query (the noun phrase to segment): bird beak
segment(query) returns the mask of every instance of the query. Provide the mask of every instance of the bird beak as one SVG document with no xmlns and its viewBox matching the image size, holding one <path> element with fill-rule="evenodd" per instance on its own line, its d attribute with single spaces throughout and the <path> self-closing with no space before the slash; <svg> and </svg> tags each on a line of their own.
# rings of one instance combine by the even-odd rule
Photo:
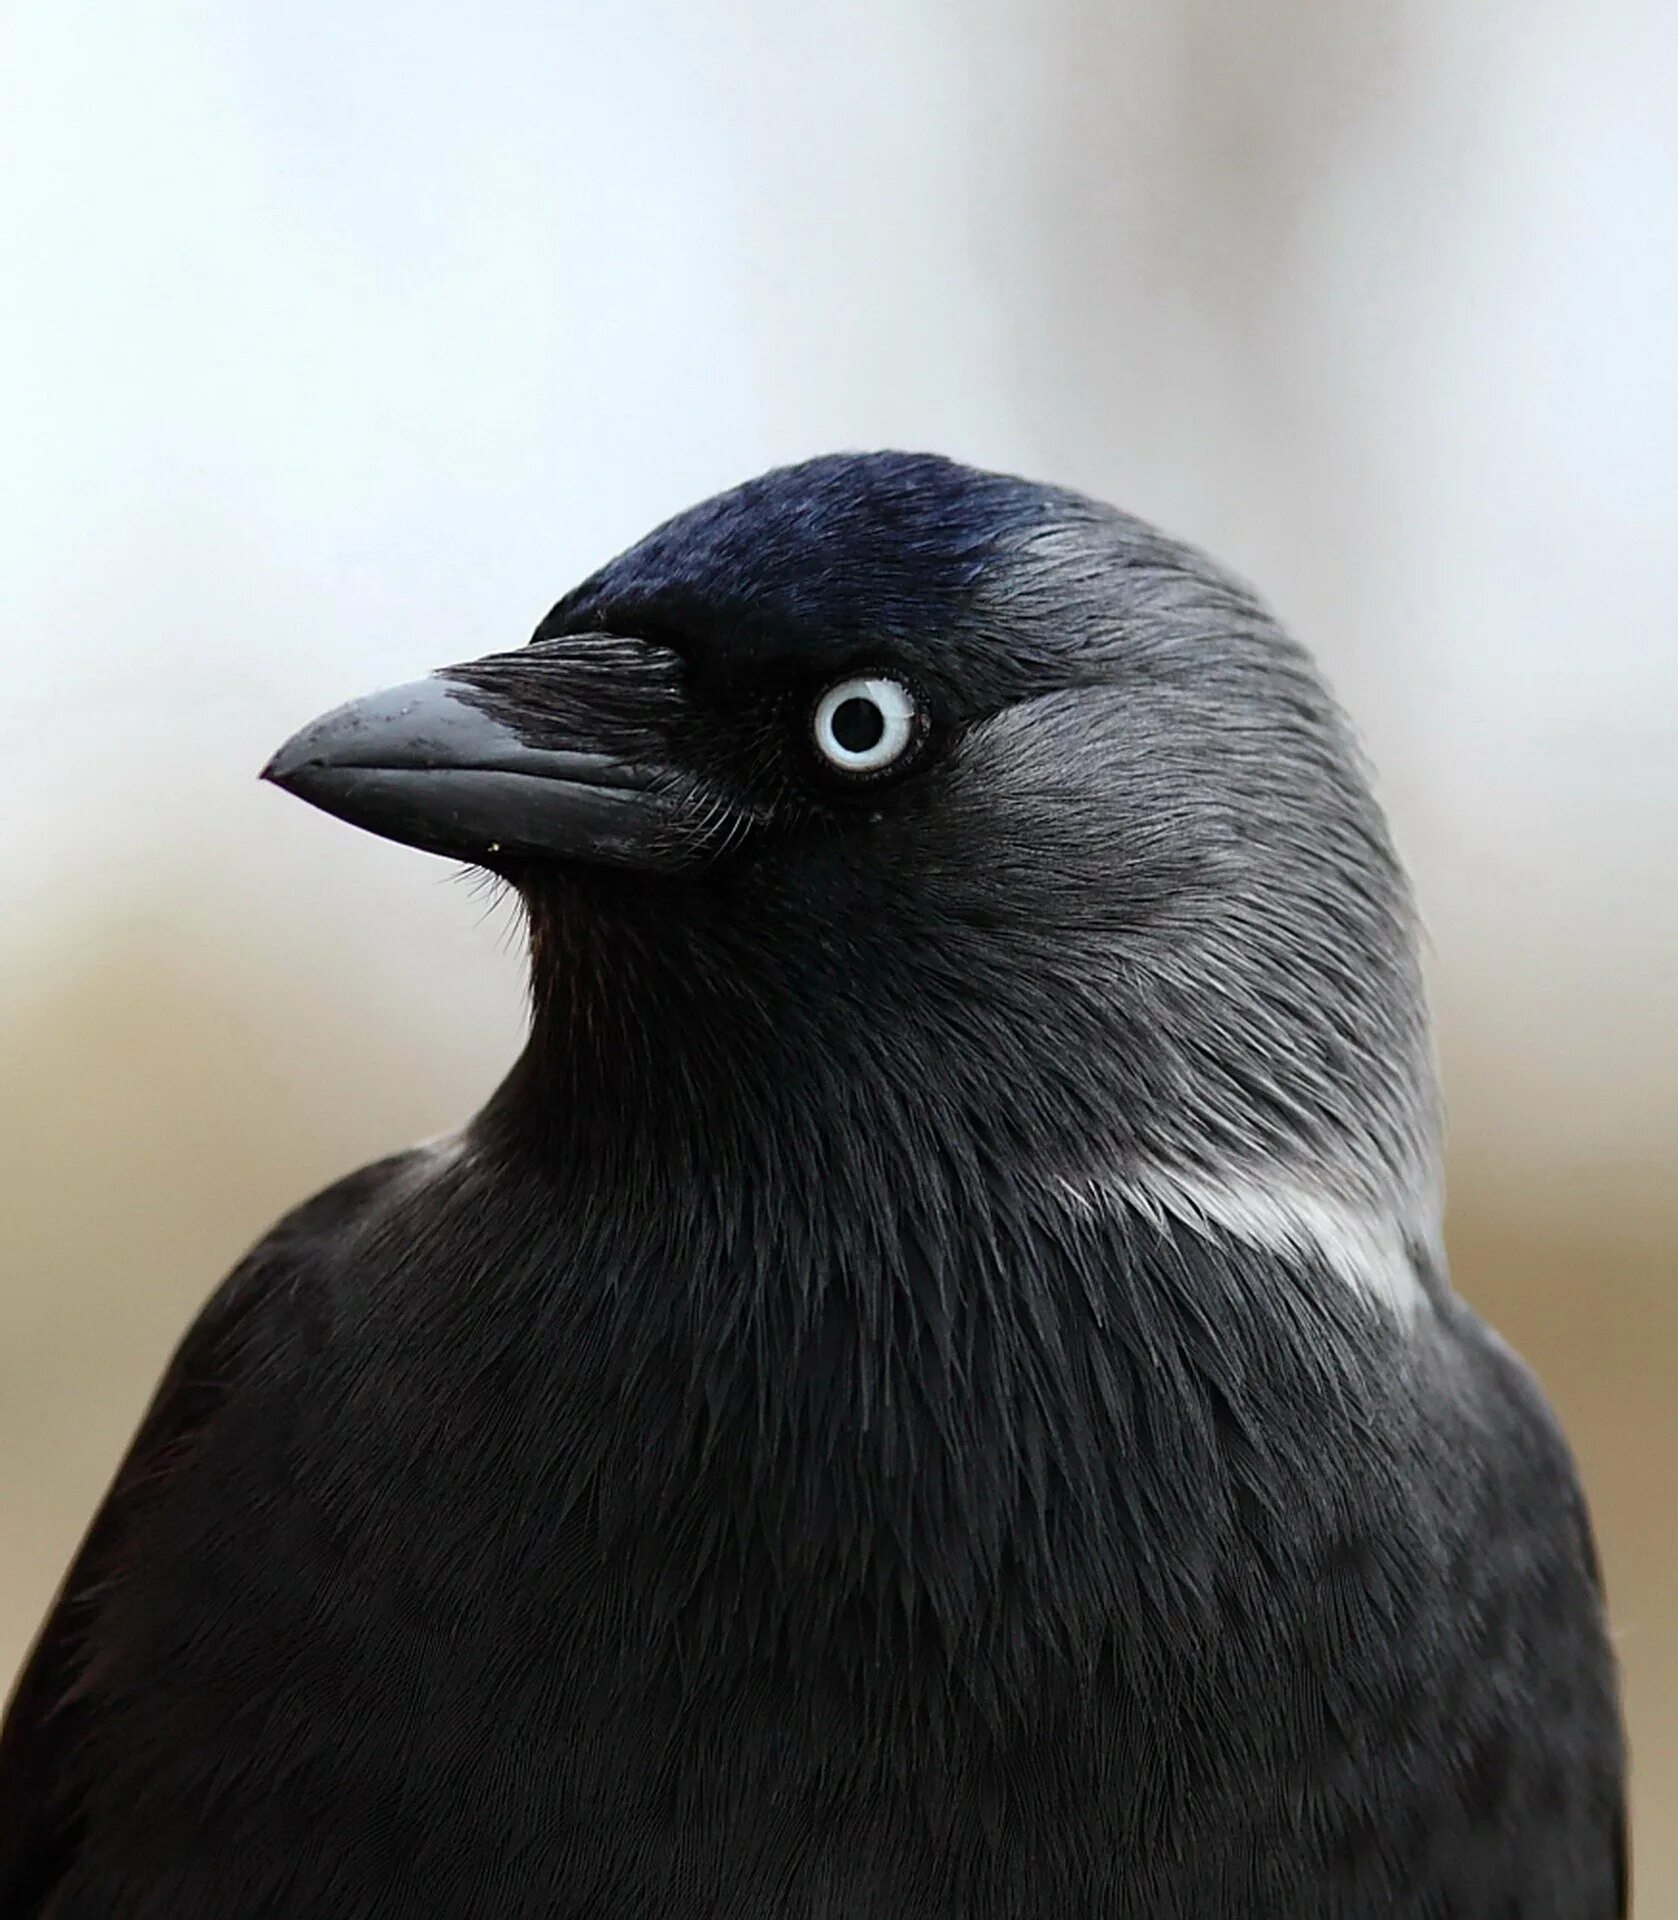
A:
<svg viewBox="0 0 1678 1920">
<path fill-rule="evenodd" d="M 669 768 L 628 762 L 587 739 L 538 746 L 481 707 L 477 690 L 444 673 L 377 693 L 339 707 L 301 729 L 270 760 L 261 777 L 332 815 L 399 843 L 493 867 L 529 859 L 560 860 L 654 870 L 687 864 L 681 820 L 690 785 Z"/>
</svg>

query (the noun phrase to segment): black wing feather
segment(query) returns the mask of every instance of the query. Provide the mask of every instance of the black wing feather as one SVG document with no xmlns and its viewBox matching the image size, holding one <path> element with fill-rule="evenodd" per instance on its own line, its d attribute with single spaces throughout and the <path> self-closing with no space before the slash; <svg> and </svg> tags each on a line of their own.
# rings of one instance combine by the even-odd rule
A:
<svg viewBox="0 0 1678 1920">
<path fill-rule="evenodd" d="M 1539 1384 L 1527 1366 L 1499 1336 L 1459 1304 L 1453 1318 L 1473 1363 L 1480 1401 L 1503 1437 L 1499 1451 L 1506 1460 L 1524 1462 L 1523 1479 L 1541 1491 L 1542 1505 L 1522 1520 L 1528 1535 L 1520 1542 L 1523 1558 L 1546 1561 L 1566 1579 L 1570 1573 L 1580 1598 L 1595 1602 L 1595 1619 L 1576 1609 L 1565 1622 L 1552 1616 L 1545 1624 L 1546 1643 L 1573 1639 L 1561 1649 L 1585 1668 L 1597 1667 L 1593 1683 L 1584 1688 L 1575 1708 L 1576 1720 L 1554 1734 L 1567 1742 L 1572 1763 L 1588 1776 L 1590 1794 L 1599 1811 L 1600 1861 L 1611 1889 L 1612 1909 L 1593 1907 L 1606 1920 L 1628 1920 L 1632 1904 L 1624 1737 L 1618 1711 L 1616 1678 L 1606 1628 L 1606 1599 L 1599 1552 L 1571 1449 Z"/>
<path fill-rule="evenodd" d="M 101 1595 L 122 1573 L 129 1546 L 144 1533 L 148 1513 L 163 1490 L 190 1463 L 198 1444 L 238 1388 L 267 1317 L 292 1311 L 313 1254 L 362 1212 L 368 1200 L 414 1158 L 406 1153 L 361 1169 L 288 1214 L 236 1267 L 215 1293 L 176 1349 L 138 1431 L 69 1568 L 15 1685 L 0 1732 L 0 1918 L 30 1920 L 43 1913 L 81 1843 L 80 1813 L 66 1787 L 83 1728 L 96 1706 L 104 1649 L 100 1643 Z"/>
</svg>

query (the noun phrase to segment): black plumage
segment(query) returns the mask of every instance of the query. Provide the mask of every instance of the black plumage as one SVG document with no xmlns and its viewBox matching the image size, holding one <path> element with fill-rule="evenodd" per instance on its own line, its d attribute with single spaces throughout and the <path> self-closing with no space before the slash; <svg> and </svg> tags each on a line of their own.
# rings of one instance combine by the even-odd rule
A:
<svg viewBox="0 0 1678 1920">
<path fill-rule="evenodd" d="M 290 1216 L 237 1268 L 182 1346 L 21 1679 L 0 1748 L 0 1913 L 7 1920 L 227 1920 L 227 1916 L 539 1916 L 580 1920 L 1349 1920 L 1610 1920 L 1626 1906 L 1620 1733 L 1590 1532 L 1566 1448 L 1531 1379 L 1449 1290 L 1439 1253 L 1435 1104 L 1408 897 L 1340 718 L 1305 660 L 1245 591 L 1195 553 L 1078 496 L 915 456 L 826 459 L 766 476 L 670 522 L 559 603 L 529 645 L 328 716 L 278 755 L 271 776 L 335 813 L 504 874 L 531 923 L 533 1031 L 506 1083 L 460 1136 L 357 1173 Z M 823 695 L 852 686 L 848 739 L 894 747 L 877 767 L 820 734 Z"/>
</svg>

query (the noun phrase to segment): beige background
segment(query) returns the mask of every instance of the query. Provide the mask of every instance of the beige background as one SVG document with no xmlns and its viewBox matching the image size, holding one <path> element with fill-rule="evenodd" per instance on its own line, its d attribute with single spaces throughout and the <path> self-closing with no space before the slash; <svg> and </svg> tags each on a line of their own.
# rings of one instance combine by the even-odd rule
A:
<svg viewBox="0 0 1678 1920">
<path fill-rule="evenodd" d="M 1678 1912 L 1678 1300 L 1676 537 L 1678 530 L 1678 140 L 1669 106 L 1678 17 L 1658 2 L 1213 6 L 1206 0 L 936 0 L 788 11 L 775 0 L 606 8 L 178 4 L 15 0 L 0 19 L 0 849 L 0 1672 L 20 1653 L 171 1343 L 213 1280 L 284 1205 L 355 1162 L 454 1123 L 492 1086 L 520 1031 L 520 967 L 503 918 L 442 866 L 341 830 L 252 780 L 277 740 L 327 703 L 520 638 L 559 590 L 666 511 L 773 461 L 837 445 L 918 444 L 1085 485 L 1201 540 L 1258 580 L 1322 656 L 1365 728 L 1426 906 L 1453 1124 L 1451 1234 L 1458 1281 L 1537 1364 L 1576 1439 L 1602 1532 L 1636 1743 L 1641 1912 Z"/>
</svg>

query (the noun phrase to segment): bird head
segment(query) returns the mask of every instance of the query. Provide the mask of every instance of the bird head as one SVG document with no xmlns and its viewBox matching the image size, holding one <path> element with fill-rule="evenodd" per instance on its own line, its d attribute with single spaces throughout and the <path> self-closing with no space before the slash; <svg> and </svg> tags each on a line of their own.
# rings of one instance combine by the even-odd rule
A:
<svg viewBox="0 0 1678 1920">
<path fill-rule="evenodd" d="M 1072 1207 L 1119 1202 L 1196 1217 L 1272 1240 L 1331 1247 L 1377 1290 L 1395 1285 L 1383 1264 L 1431 1241 L 1438 1211 L 1433 1080 L 1408 893 L 1347 726 L 1309 661 L 1246 588 L 1192 549 L 1078 494 L 920 455 L 827 456 L 761 476 L 673 518 L 559 600 L 527 644 L 349 704 L 304 728 L 274 757 L 265 776 L 326 811 L 393 839 L 490 868 L 517 887 L 532 921 L 536 1017 L 550 1051 L 659 1089 L 711 1127 L 725 1103 L 824 1152 L 797 1117 L 816 1105 L 882 1137 L 959 1139 L 984 1178 L 1036 1183 Z"/>
</svg>

